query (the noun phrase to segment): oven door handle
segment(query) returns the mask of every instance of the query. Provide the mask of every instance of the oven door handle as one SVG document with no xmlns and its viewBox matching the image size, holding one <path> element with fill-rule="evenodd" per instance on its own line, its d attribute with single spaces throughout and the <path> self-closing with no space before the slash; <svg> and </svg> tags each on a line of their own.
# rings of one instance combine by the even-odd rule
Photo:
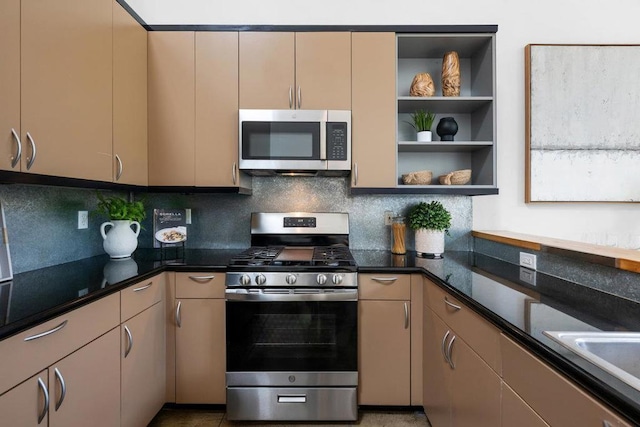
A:
<svg viewBox="0 0 640 427">
<path fill-rule="evenodd" d="M 249 292 L 245 289 L 225 289 L 225 297 L 227 301 L 262 302 L 271 302 L 324 301 L 358 301 L 358 294 L 357 290 L 335 290 L 335 292 L 328 292 L 320 291 L 317 293 L 311 293 L 311 290 L 305 290 L 301 293 L 290 292 L 284 293 L 279 293 Z"/>
</svg>

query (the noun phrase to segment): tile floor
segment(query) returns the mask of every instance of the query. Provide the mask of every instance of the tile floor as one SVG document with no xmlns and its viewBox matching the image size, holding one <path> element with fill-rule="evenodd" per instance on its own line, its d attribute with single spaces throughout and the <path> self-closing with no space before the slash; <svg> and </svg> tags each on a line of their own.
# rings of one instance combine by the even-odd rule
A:
<svg viewBox="0 0 640 427">
<path fill-rule="evenodd" d="M 166 407 L 159 412 L 149 425 L 149 427 L 214 427 L 249 426 L 258 427 L 263 426 L 274 427 L 294 425 L 280 422 L 260 423 L 253 422 L 249 423 L 234 422 L 227 420 L 223 409 Z M 431 427 L 423 411 L 399 410 L 381 410 L 367 409 L 360 410 L 358 421 L 351 423 L 333 423 L 329 422 L 320 424 L 306 423 L 298 423 L 306 427 L 319 426 L 323 427 L 342 426 L 352 426 L 356 425 L 370 427 Z"/>
</svg>

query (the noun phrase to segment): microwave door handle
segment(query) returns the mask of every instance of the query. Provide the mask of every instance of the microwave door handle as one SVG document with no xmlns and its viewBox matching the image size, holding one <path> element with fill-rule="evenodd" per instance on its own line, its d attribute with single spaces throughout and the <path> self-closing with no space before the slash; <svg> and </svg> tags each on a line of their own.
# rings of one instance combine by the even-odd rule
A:
<svg viewBox="0 0 640 427">
<path fill-rule="evenodd" d="M 322 121 L 324 122 L 321 122 L 320 131 L 320 160 L 327 160 L 327 139 L 326 141 L 327 135 L 326 129 L 327 127 L 327 122 Z"/>
</svg>

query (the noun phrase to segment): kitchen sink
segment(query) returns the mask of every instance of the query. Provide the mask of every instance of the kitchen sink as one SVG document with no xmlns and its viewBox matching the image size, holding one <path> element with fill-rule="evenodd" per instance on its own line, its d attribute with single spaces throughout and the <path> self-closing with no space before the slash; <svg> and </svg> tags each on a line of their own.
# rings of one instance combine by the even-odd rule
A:
<svg viewBox="0 0 640 427">
<path fill-rule="evenodd" d="M 640 391 L 640 333 L 628 332 L 575 332 L 543 331 L 545 335 L 587 360 L 613 375 Z"/>
</svg>

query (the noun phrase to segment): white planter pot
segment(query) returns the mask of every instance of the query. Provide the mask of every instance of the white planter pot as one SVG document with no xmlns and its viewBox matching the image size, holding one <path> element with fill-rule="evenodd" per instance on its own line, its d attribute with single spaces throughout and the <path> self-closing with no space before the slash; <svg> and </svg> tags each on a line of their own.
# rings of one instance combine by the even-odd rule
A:
<svg viewBox="0 0 640 427">
<path fill-rule="evenodd" d="M 123 258 L 130 257 L 137 247 L 138 242 L 137 238 L 140 232 L 140 225 L 137 221 L 121 220 L 112 220 L 114 221 L 102 223 L 100 230 L 103 240 L 103 247 L 105 251 L 112 258 Z M 135 224 L 135 231 L 130 227 Z M 106 227 L 112 226 L 107 232 Z"/>
<path fill-rule="evenodd" d="M 420 229 L 415 231 L 415 250 L 419 255 L 423 254 L 432 255 L 436 257 L 440 257 L 444 251 L 444 238 L 445 232 L 434 230 Z"/>
<path fill-rule="evenodd" d="M 421 132 L 417 132 L 417 141 L 420 142 L 431 142 L 432 140 L 432 132 L 430 131 L 419 131 Z"/>
</svg>

